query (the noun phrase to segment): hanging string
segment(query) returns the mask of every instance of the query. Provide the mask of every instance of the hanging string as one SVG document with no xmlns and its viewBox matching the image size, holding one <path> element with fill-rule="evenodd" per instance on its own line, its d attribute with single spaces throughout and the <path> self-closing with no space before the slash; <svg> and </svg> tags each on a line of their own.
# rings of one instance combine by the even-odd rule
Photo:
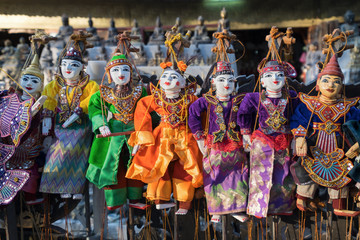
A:
<svg viewBox="0 0 360 240">
<path fill-rule="evenodd" d="M 252 234 L 253 222 L 253 218 L 249 218 L 251 219 L 249 220 L 247 226 L 248 224 L 248 239 L 251 240 L 252 240 Z"/>
<path fill-rule="evenodd" d="M 244 57 L 245 55 L 246 50 L 244 45 L 241 41 L 237 40 L 235 41 L 239 42 L 242 46 L 243 47 L 243 51 L 242 55 L 233 62 L 230 64 L 234 64 L 235 63 Z"/>
<path fill-rule="evenodd" d="M 217 240 L 217 232 L 215 226 L 215 224 L 212 224 L 213 231 L 214 235 L 214 239 Z"/>
<path fill-rule="evenodd" d="M 205 238 L 209 240 L 211 240 L 210 227 L 210 221 L 209 214 L 205 199 L 204 200 L 204 219 L 206 219 L 206 226 L 207 226 L 205 230 Z"/>
<path fill-rule="evenodd" d="M 194 240 L 199 240 L 199 229 L 200 213 L 200 199 L 195 199 L 194 209 L 195 221 L 195 231 Z M 196 204 L 197 201 L 197 206 Z"/>
<path fill-rule="evenodd" d="M 101 231 L 100 240 L 104 240 L 105 223 L 106 213 L 106 204 L 104 204 L 104 206 L 102 218 L 102 226 Z"/>
<path fill-rule="evenodd" d="M 64 206 L 65 220 L 65 227 L 66 235 L 66 239 L 69 240 L 69 236 L 68 225 L 68 201 L 66 197 Z"/>
<path fill-rule="evenodd" d="M 315 211 L 315 240 L 317 240 L 319 235 L 318 228 L 318 222 L 317 211 Z"/>
<path fill-rule="evenodd" d="M 163 240 L 166 240 L 166 218 L 165 217 L 166 213 L 166 209 L 163 209 L 163 220 L 162 218 L 163 222 Z"/>
<path fill-rule="evenodd" d="M 264 232 L 262 219 L 260 219 L 260 229 L 261 233 L 260 231 L 261 237 L 262 240 L 263 240 L 263 238 Z"/>
</svg>

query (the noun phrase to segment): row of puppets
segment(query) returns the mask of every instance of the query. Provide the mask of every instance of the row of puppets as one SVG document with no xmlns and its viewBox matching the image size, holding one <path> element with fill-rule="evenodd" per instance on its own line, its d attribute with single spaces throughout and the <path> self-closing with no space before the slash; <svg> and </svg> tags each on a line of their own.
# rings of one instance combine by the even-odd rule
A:
<svg viewBox="0 0 360 240">
<path fill-rule="evenodd" d="M 187 214 L 197 188 L 203 187 L 209 212 L 212 216 L 211 221 L 218 222 L 222 214 L 230 214 L 240 221 L 246 221 L 249 215 L 261 218 L 271 215 L 291 215 L 296 207 L 303 211 L 314 211 L 322 206 L 316 199 L 315 193 L 319 186 L 326 187 L 335 212 L 339 215 L 353 215 L 359 213 L 345 208 L 350 188 L 359 187 L 354 158 L 358 155 L 358 144 L 349 142 L 344 133 L 343 125 L 348 123 L 357 124 L 360 119 L 360 110 L 356 107 L 359 98 L 347 99 L 343 93 L 343 74 L 339 66 L 335 52 L 329 54 L 316 83 L 317 97 L 289 90 L 286 80 L 296 77 L 296 72 L 292 65 L 281 60 L 276 48 L 269 48 L 274 58 L 267 57 L 259 65 L 259 91 L 237 94 L 236 80 L 227 54 L 231 52 L 229 41 L 234 38 L 227 32 L 217 33 L 217 61 L 211 68 L 203 84 L 203 95 L 198 98 L 195 94 L 197 86 L 194 78 L 186 74 L 187 64 L 179 58 L 187 40 L 180 34 L 168 31 L 165 44 L 168 48 L 167 60 L 161 64 L 163 72 L 156 84 L 149 83 L 148 89 L 141 83 L 135 84 L 133 80 L 136 70 L 129 53 L 135 49 L 131 47 L 131 37 L 126 34 L 120 34 L 118 47 L 105 67 L 105 75 L 100 86 L 85 73 L 82 55 L 87 45 L 85 33 L 73 34 L 59 62 L 59 72 L 43 90 L 43 74 L 40 69 L 37 43 L 34 39 L 30 64 L 24 68 L 17 90 L 1 91 L 0 110 L 1 138 L 0 204 L 9 204 L 21 189 L 28 204 L 39 204 L 43 199 L 35 197 L 37 192 L 59 194 L 64 198 L 82 199 L 86 179 L 104 191 L 108 209 L 116 209 L 129 201 L 129 207 L 146 208 L 141 202 L 143 186 L 147 184 L 146 198 L 155 204 L 158 210 L 175 206 L 170 200 L 171 196 L 180 203 L 176 214 Z M 40 173 L 37 160 L 43 145 L 47 145 L 45 163 Z M 153 117 L 160 119 L 160 123 L 155 127 Z"/>
</svg>

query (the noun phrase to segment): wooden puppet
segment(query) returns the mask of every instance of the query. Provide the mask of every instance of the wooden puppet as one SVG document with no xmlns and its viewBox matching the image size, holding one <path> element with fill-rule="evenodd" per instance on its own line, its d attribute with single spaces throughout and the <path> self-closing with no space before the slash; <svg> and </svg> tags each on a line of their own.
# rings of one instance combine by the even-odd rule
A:
<svg viewBox="0 0 360 240">
<path fill-rule="evenodd" d="M 210 70 L 208 76 L 203 85 L 203 91 L 207 91 L 210 85 L 215 87 L 215 95 L 211 90 L 193 103 L 190 108 L 189 119 L 189 125 L 198 144 L 199 148 L 203 154 L 203 169 L 204 187 L 207 204 L 212 222 L 219 222 L 221 214 L 230 214 L 237 219 L 243 222 L 247 219 L 246 212 L 248 192 L 248 161 L 243 149 L 242 139 L 240 135 L 240 130 L 237 124 L 238 113 L 239 107 L 244 95 L 233 96 L 236 88 L 236 81 L 227 53 L 233 53 L 230 48 L 232 40 L 236 40 L 236 36 L 225 31 L 214 33 L 214 38 L 218 39 L 216 46 L 211 50 L 216 52 L 219 60 Z M 202 116 L 206 113 L 206 127 L 202 123 Z"/>
<path fill-rule="evenodd" d="M 250 152 L 250 164 L 249 193 L 247 213 L 260 218 L 265 217 L 269 214 L 278 215 L 292 214 L 294 207 L 294 196 L 295 184 L 289 171 L 290 161 L 290 142 L 292 138 L 289 126 L 289 120 L 291 115 L 292 109 L 295 109 L 297 102 L 296 93 L 287 89 L 285 85 L 287 77 L 291 78 L 296 77 L 296 71 L 289 63 L 273 60 L 267 61 L 263 60 L 259 65 L 258 69 L 260 76 L 260 82 L 264 90 L 257 92 L 246 94 L 239 108 L 239 117 L 238 121 L 243 137 L 244 148 Z M 258 119 L 258 128 L 254 131 L 256 124 Z"/>
<path fill-rule="evenodd" d="M 178 61 L 178 55 L 184 47 L 189 45 L 188 39 L 175 31 L 171 31 L 166 33 L 167 39 L 165 43 L 168 47 L 168 60 L 172 53 L 173 63 L 165 61 L 161 65 L 164 71 L 160 78 L 159 83 L 160 87 L 152 85 L 150 85 L 151 95 L 140 99 L 136 107 L 134 120 L 135 126 L 135 131 L 131 136 L 128 143 L 134 147 L 134 157 L 131 165 L 127 172 L 126 177 L 140 180 L 148 184 L 147 191 L 147 198 L 152 201 L 155 201 L 157 210 L 175 206 L 169 202 L 173 187 L 173 195 L 176 200 L 180 202 L 179 209 L 176 214 L 186 214 L 191 206 L 191 202 L 194 196 L 195 188 L 199 187 L 203 184 L 203 180 L 201 170 L 201 163 L 202 155 L 190 130 L 187 125 L 189 106 L 197 99 L 194 95 L 196 87 L 196 82 L 186 85 L 186 78 L 184 75 L 187 65 L 182 61 Z M 153 131 L 150 113 L 154 111 L 161 116 L 161 122 Z"/>
<path fill-rule="evenodd" d="M 38 180 L 40 176 L 38 169 L 42 163 L 39 158 L 42 147 L 43 137 L 41 133 L 41 118 L 40 114 L 36 114 L 32 118 L 27 131 L 23 136 L 13 155 L 6 164 L 6 168 L 11 170 L 15 169 L 26 170 L 30 175 L 29 179 L 22 189 L 25 193 L 25 201 L 29 204 L 34 204 L 41 203 L 43 199 L 41 198 L 36 199 L 36 194 L 38 190 Z M 44 76 L 40 69 L 39 58 L 37 54 L 35 53 L 30 65 L 21 72 L 20 85 L 23 89 L 13 90 L 20 100 L 21 101 L 26 101 L 30 99 L 38 100 L 40 98 L 43 87 Z"/>
<path fill-rule="evenodd" d="M 134 131 L 134 113 L 137 102 L 144 96 L 146 96 L 146 90 L 140 85 L 134 85 L 132 76 L 133 66 L 125 54 L 115 51 L 114 55 L 107 64 L 105 69 L 109 83 L 114 83 L 107 85 L 103 82 L 100 86 L 100 90 L 91 97 L 89 104 L 89 115 L 92 122 L 92 129 L 95 134 L 101 134 L 102 138 L 95 138 L 93 142 L 89 160 L 89 166 L 86 176 L 89 181 L 93 183 L 99 188 L 105 188 L 105 197 L 108 209 L 114 209 L 119 207 L 126 203 L 129 198 L 131 207 L 139 207 L 143 206 L 138 201 L 142 196 L 142 190 L 143 184 L 140 180 L 128 179 L 125 178 L 126 171 L 131 162 L 131 157 L 132 147 L 127 143 L 131 132 Z M 121 34 L 119 40 L 122 41 L 130 41 L 129 35 Z M 124 133 L 120 135 L 114 136 L 113 134 Z M 127 44 L 122 45 L 127 46 Z"/>
<path fill-rule="evenodd" d="M 348 141 L 344 137 L 342 126 L 345 122 L 352 120 L 360 120 L 360 110 L 355 107 L 359 98 L 347 99 L 342 94 L 344 76 L 338 63 L 335 53 L 318 76 L 316 88 L 319 92 L 319 96 L 309 96 L 305 94 L 299 94 L 300 103 L 291 119 L 291 125 L 292 131 L 296 139 L 296 155 L 301 157 L 301 165 L 306 171 L 307 176 L 301 179 L 308 179 L 300 182 L 297 188 L 297 207 L 303 211 L 308 210 L 315 211 L 317 206 L 313 202 L 316 190 L 319 185 L 327 187 L 329 195 L 333 205 L 335 214 L 344 214 L 343 210 L 345 209 L 349 191 L 348 183 L 352 180 L 347 175 L 353 166 L 351 161 L 345 156 L 345 152 L 349 149 Z"/>
<path fill-rule="evenodd" d="M 216 63 L 216 70 L 212 78 L 212 84 L 216 86 L 215 96 L 210 92 L 197 100 L 190 106 L 189 121 L 189 125 L 197 142 L 199 147 L 203 154 L 203 168 L 204 188 L 209 212 L 212 216 L 212 221 L 217 223 L 220 219 L 220 215 L 226 214 L 230 214 L 241 221 L 245 221 L 248 217 L 242 212 L 246 212 L 248 188 L 248 162 L 245 154 L 243 150 L 242 141 L 237 123 L 238 113 L 239 107 L 244 95 L 232 96 L 235 89 L 235 77 L 231 68 L 231 63 L 224 61 L 220 61 Z M 202 125 L 201 117 L 202 113 L 207 114 L 206 121 L 209 124 L 206 131 Z"/>
<path fill-rule="evenodd" d="M 60 71 L 55 77 L 45 88 L 42 94 L 48 97 L 45 103 L 43 112 L 44 116 L 42 130 L 44 135 L 50 135 L 53 131 L 53 141 L 48 151 L 40 185 L 40 191 L 47 193 L 54 193 L 61 194 L 61 197 L 68 198 L 81 199 L 86 179 L 85 177 L 92 138 L 91 124 L 88 118 L 88 106 L 90 98 L 99 88 L 95 81 L 89 80 L 89 76 L 84 71 L 83 54 L 87 46 L 86 38 L 92 35 L 81 32 L 71 36 L 70 41 L 74 41 L 72 45 L 61 58 L 60 65 Z"/>
<path fill-rule="evenodd" d="M 21 82 L 20 86 L 23 87 L 24 93 L 11 91 L 0 91 L 0 126 L 1 124 L 0 139 L 0 205 L 10 203 L 19 191 L 26 185 L 28 186 L 24 189 L 28 192 L 35 193 L 37 189 L 35 181 L 37 178 L 37 169 L 34 165 L 34 158 L 38 155 L 39 149 L 39 133 L 36 129 L 36 125 L 38 125 L 37 114 L 47 97 L 40 97 L 39 93 L 41 90 L 43 76 L 39 68 L 37 55 L 35 54 L 32 63 L 22 73 Z M 26 200 L 33 201 L 36 199 L 30 198 Z M 28 181 L 31 176 L 30 183 Z"/>
</svg>

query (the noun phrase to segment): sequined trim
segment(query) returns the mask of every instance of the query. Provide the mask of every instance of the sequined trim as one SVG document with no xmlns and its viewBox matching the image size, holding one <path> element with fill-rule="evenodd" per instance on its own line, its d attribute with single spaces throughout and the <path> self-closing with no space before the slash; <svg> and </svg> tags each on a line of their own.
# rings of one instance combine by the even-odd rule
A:
<svg viewBox="0 0 360 240">
<path fill-rule="evenodd" d="M 142 86 L 138 86 L 133 89 L 127 96 L 121 97 L 116 97 L 113 91 L 113 89 L 103 85 L 101 86 L 100 87 L 100 92 L 103 99 L 107 102 L 113 105 L 118 112 L 119 113 L 114 113 L 113 115 L 115 119 L 124 123 L 127 124 L 134 119 L 134 109 L 138 100 L 141 96 L 142 92 Z"/>
<path fill-rule="evenodd" d="M 204 131 L 199 131 L 201 130 L 198 131 L 194 134 L 193 135 L 195 139 L 196 140 L 200 140 L 205 139 L 205 136 Z"/>
<path fill-rule="evenodd" d="M 83 112 L 82 108 L 78 106 L 78 107 L 75 108 L 74 113 L 80 116 L 81 114 L 82 116 Z"/>
<path fill-rule="evenodd" d="M 302 157 L 302 164 L 309 175 L 313 181 L 323 186 L 338 189 L 343 187 L 349 183 L 352 180 L 346 176 L 353 166 L 350 160 L 346 158 L 343 159 L 344 154 L 343 150 L 338 148 L 334 151 L 330 153 L 324 153 L 319 147 L 313 146 L 309 148 L 314 158 L 307 157 Z M 342 158 L 343 160 L 338 160 Z"/>
<path fill-rule="evenodd" d="M 241 129 L 240 131 L 242 135 L 250 135 L 251 134 L 251 130 L 249 129 Z"/>
<path fill-rule="evenodd" d="M 296 137 L 305 137 L 306 135 L 306 129 L 302 126 L 300 125 L 298 128 L 291 130 L 292 134 Z"/>
<path fill-rule="evenodd" d="M 215 112 L 217 119 L 216 117 L 215 123 L 219 126 L 219 130 L 212 133 L 214 137 L 214 143 L 223 141 L 226 133 L 231 140 L 236 141 L 240 141 L 239 133 L 240 132 L 234 129 L 237 127 L 236 121 L 237 117 L 237 111 L 239 110 L 239 106 L 244 96 L 245 95 L 240 95 L 233 98 L 231 102 L 231 109 L 228 126 L 227 127 L 224 118 L 223 107 L 219 100 L 214 96 L 209 94 L 205 94 L 204 96 L 208 103 L 209 103 L 215 106 Z"/>
<path fill-rule="evenodd" d="M 169 99 L 165 97 L 165 93 L 163 91 L 152 84 L 150 84 L 150 90 L 154 98 L 154 103 L 158 106 L 165 110 L 166 114 L 161 115 L 161 121 L 170 124 L 174 128 L 185 124 L 189 105 L 192 103 L 193 99 L 196 88 L 196 83 L 192 83 L 181 91 L 179 98 L 175 99 Z"/>
<path fill-rule="evenodd" d="M 67 86 L 65 81 L 62 77 L 58 75 L 56 79 L 57 83 L 61 86 L 60 93 L 60 100 L 58 104 L 59 114 L 60 118 L 59 121 L 60 123 L 64 122 L 74 113 L 76 108 L 79 107 L 80 103 L 80 98 L 83 94 L 83 90 L 86 86 L 89 81 L 89 75 L 85 75 L 74 88 L 74 94 L 71 103 L 68 102 L 67 97 L 67 90 L 69 86 Z M 80 125 L 81 121 L 81 118 L 80 117 L 77 121 Z"/>
<path fill-rule="evenodd" d="M 1 98 L 0 103 L 0 129 L 1 137 L 5 137 L 10 135 L 13 142 L 15 146 L 19 145 L 21 138 L 27 131 L 30 125 L 31 119 L 30 113 L 33 102 L 32 98 L 25 101 L 21 102 L 17 94 L 12 94 L 5 97 Z"/>
<path fill-rule="evenodd" d="M 299 96 L 300 100 L 304 103 L 309 110 L 309 111 L 313 112 L 320 118 L 322 122 L 326 122 L 328 120 L 335 122 L 341 117 L 347 114 L 352 106 L 356 105 L 359 99 L 360 98 L 342 99 L 342 98 L 337 100 L 334 104 L 328 105 L 321 102 L 320 103 L 318 98 L 314 96 L 309 96 L 305 94 L 301 93 Z"/>
<path fill-rule="evenodd" d="M 277 132 L 284 133 L 288 133 L 289 131 L 288 127 L 286 126 L 287 120 L 284 116 L 284 112 L 286 108 L 288 102 L 288 98 L 281 98 L 276 106 L 272 103 L 270 99 L 266 98 L 260 102 L 262 103 L 262 104 L 266 110 L 269 116 L 269 118 L 264 122 L 269 126 L 261 129 L 266 134 L 271 134 Z"/>
<path fill-rule="evenodd" d="M 49 117 L 53 118 L 55 116 L 54 111 L 52 111 L 48 109 L 46 109 L 44 108 L 42 112 L 43 119 L 44 118 Z"/>
</svg>

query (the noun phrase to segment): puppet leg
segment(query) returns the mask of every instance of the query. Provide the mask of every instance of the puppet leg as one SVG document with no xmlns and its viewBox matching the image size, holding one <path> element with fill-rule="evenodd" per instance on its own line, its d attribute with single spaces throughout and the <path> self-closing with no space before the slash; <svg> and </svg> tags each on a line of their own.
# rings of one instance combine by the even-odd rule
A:
<svg viewBox="0 0 360 240">
<path fill-rule="evenodd" d="M 312 184 L 304 185 L 298 185 L 297 188 L 297 199 L 296 204 L 298 209 L 302 211 L 306 211 L 307 210 L 312 211 L 316 211 L 317 208 L 313 201 L 310 200 L 313 199 L 318 186 L 316 183 L 310 183 Z"/>
<path fill-rule="evenodd" d="M 173 172 L 172 177 L 174 198 L 178 201 L 179 201 L 179 210 L 175 213 L 178 215 L 185 215 L 191 207 L 191 203 L 193 199 L 195 191 L 195 189 L 193 186 L 191 181 L 192 177 L 185 171 L 183 166 L 180 162 L 179 160 L 178 160 L 174 162 L 173 167 Z"/>
</svg>

